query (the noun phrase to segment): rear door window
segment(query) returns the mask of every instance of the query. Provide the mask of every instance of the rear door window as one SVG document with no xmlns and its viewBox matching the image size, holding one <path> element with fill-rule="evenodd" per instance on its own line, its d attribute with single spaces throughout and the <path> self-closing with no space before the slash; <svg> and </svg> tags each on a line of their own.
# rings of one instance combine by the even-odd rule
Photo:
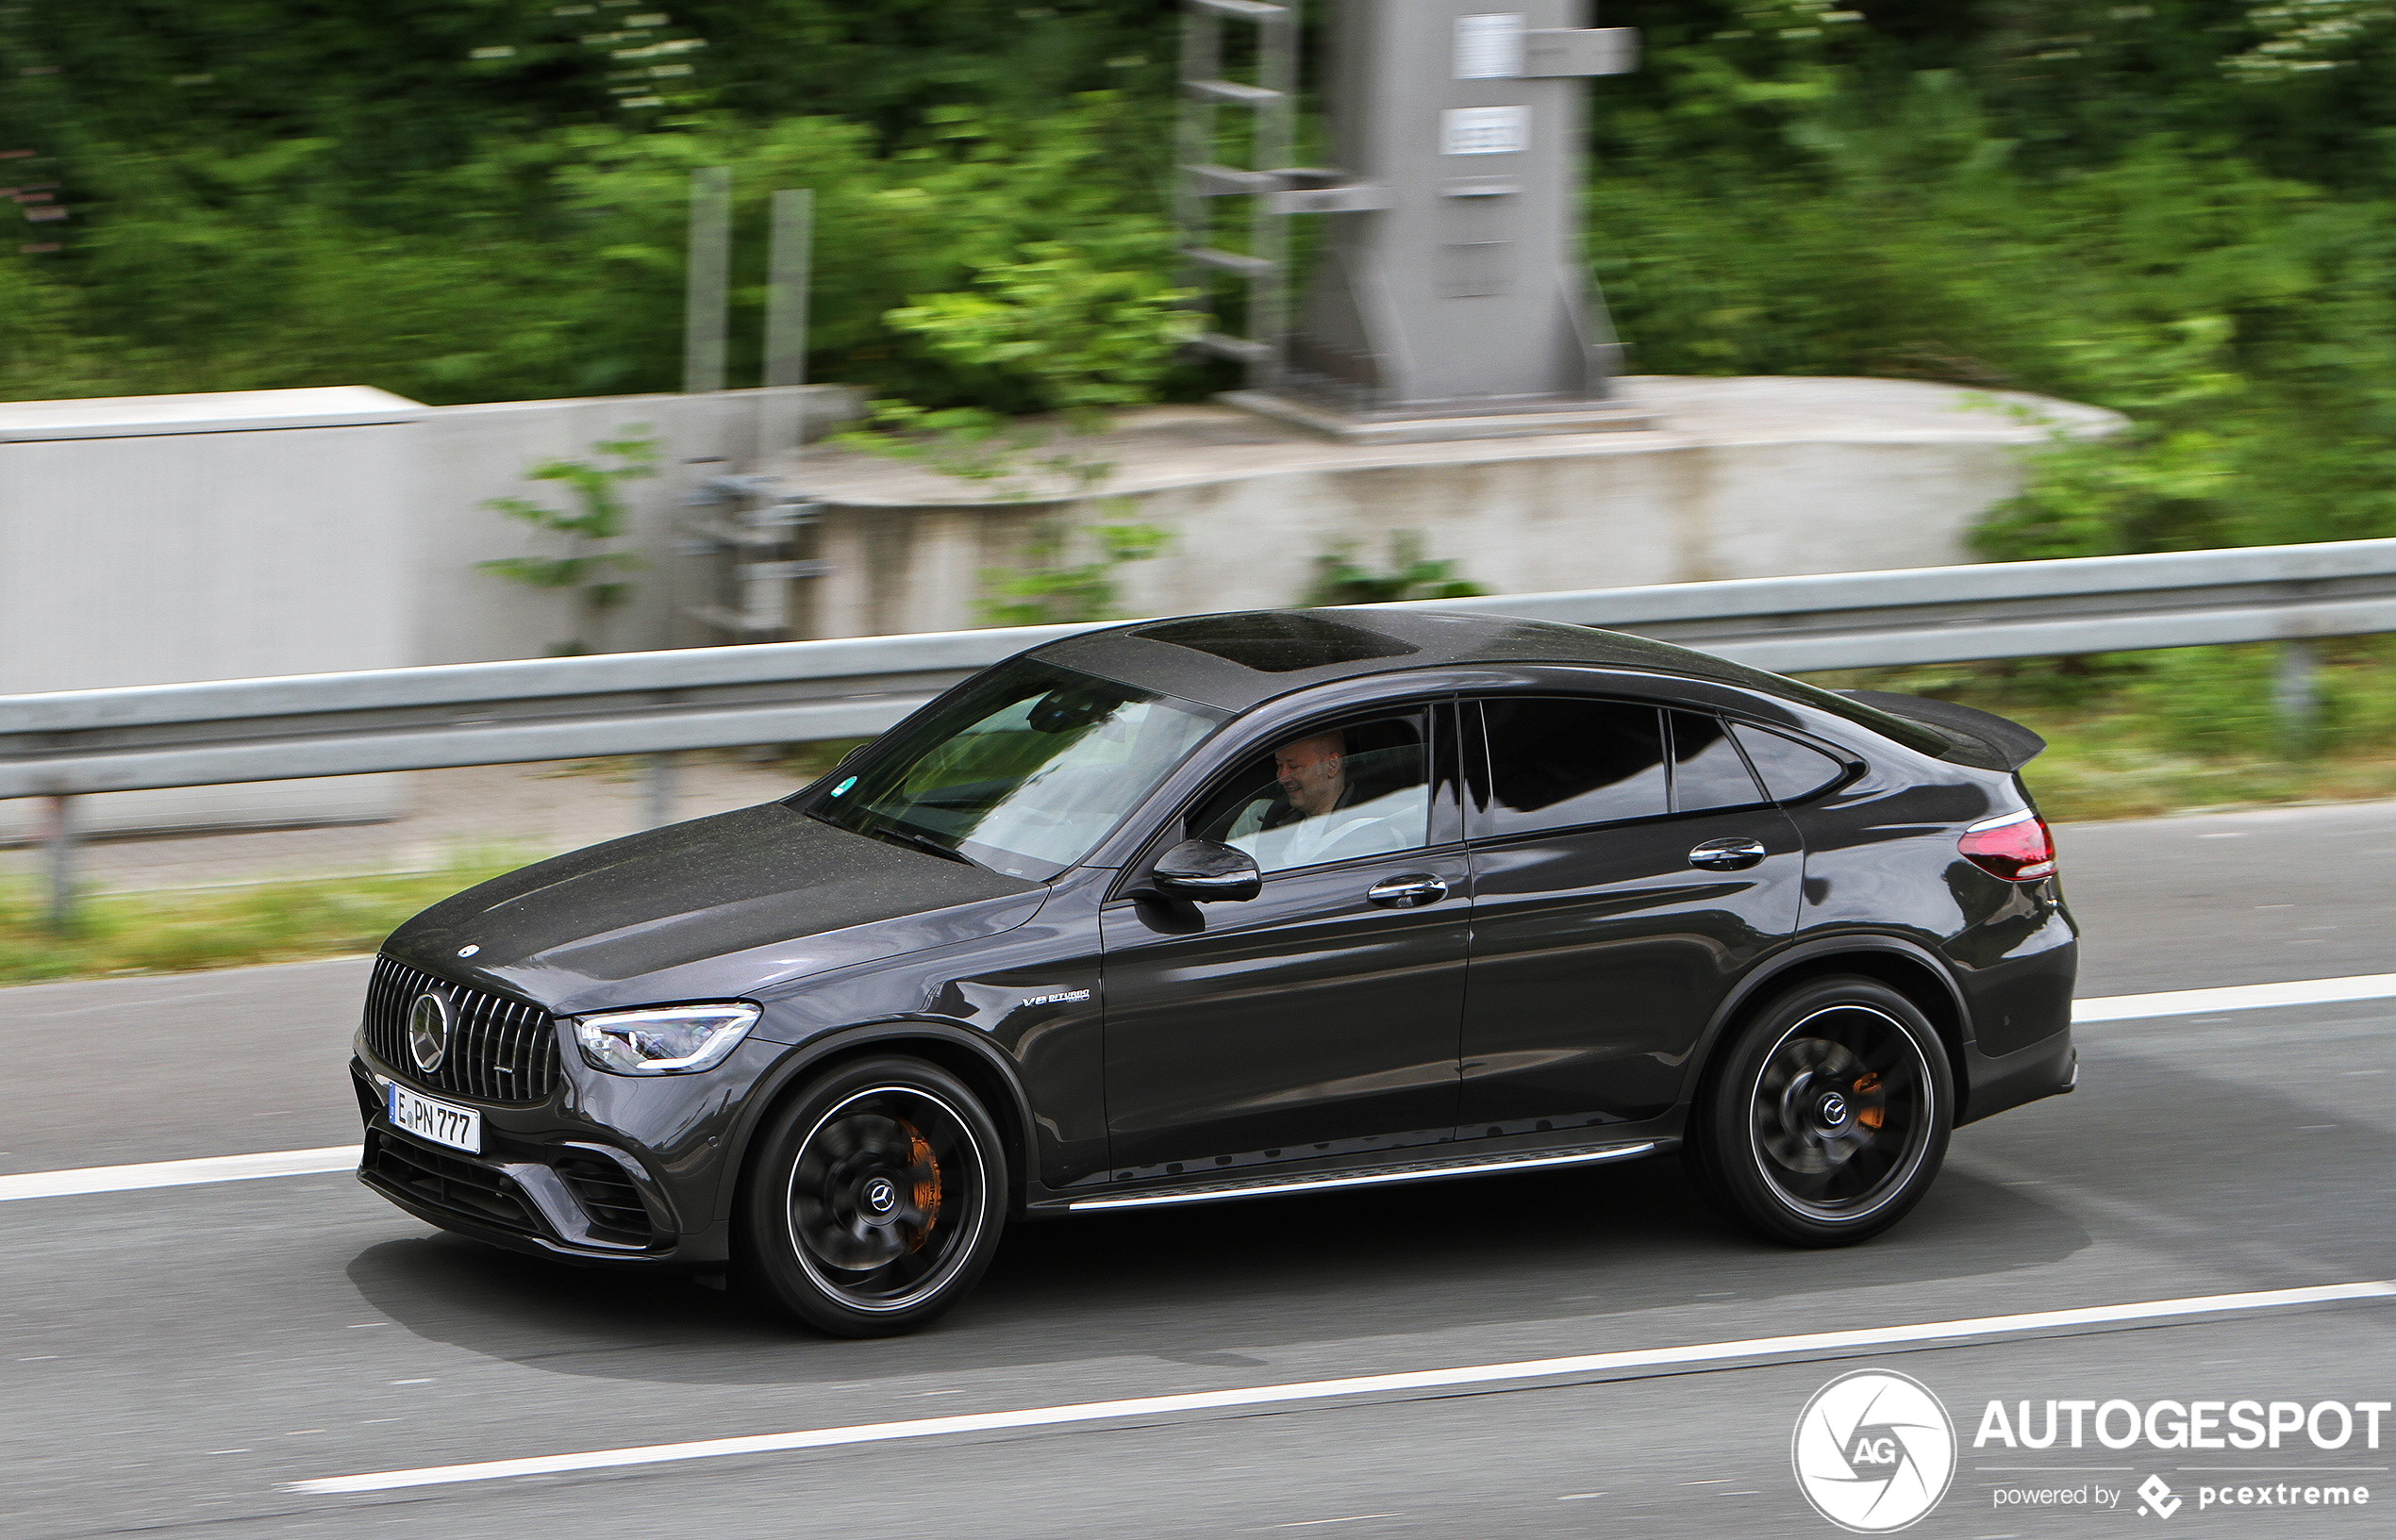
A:
<svg viewBox="0 0 2396 1540">
<path fill-rule="evenodd" d="M 1844 777 L 1847 766 L 1825 753 L 1772 732 L 1744 723 L 1736 723 L 1733 730 L 1773 800 L 1784 803 L 1801 801 L 1822 792 Z"/>
<path fill-rule="evenodd" d="M 1662 712 L 1655 706 L 1589 699 L 1507 697 L 1481 703 L 1489 760 L 1489 815 L 1496 836 L 1659 816 L 1670 811 Z"/>
<path fill-rule="evenodd" d="M 1766 800 L 1723 720 L 1709 713 L 1674 708 L 1669 712 L 1672 735 L 1674 811 L 1684 813 L 1751 806 Z"/>
</svg>

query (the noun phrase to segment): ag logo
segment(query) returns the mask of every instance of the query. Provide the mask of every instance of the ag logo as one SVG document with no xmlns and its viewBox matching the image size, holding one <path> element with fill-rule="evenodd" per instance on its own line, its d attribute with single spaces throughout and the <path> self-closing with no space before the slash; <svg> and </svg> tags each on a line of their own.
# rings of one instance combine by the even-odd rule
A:
<svg viewBox="0 0 2396 1540">
<path fill-rule="evenodd" d="M 1800 1489 L 1822 1515 L 1839 1527 L 1858 1533 L 1885 1533 L 1908 1527 L 1934 1509 L 1948 1490 L 1956 1462 L 1956 1437 L 1943 1406 L 1928 1389 L 1907 1376 L 1877 1370 L 1860 1370 L 1836 1379 L 1812 1396 L 1798 1418 L 1792 1444 L 1792 1465 Z"/>
</svg>

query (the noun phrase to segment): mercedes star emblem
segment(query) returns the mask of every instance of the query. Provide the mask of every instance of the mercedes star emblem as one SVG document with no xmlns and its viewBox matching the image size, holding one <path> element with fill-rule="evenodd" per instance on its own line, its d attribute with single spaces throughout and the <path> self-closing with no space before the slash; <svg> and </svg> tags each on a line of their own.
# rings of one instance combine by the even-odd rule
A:
<svg viewBox="0 0 2396 1540">
<path fill-rule="evenodd" d="M 428 1075 L 438 1069 L 445 1056 L 450 1026 L 450 1006 L 446 999 L 437 992 L 428 990 L 417 997 L 410 1010 L 408 1031 L 408 1052 L 419 1069 Z"/>
</svg>

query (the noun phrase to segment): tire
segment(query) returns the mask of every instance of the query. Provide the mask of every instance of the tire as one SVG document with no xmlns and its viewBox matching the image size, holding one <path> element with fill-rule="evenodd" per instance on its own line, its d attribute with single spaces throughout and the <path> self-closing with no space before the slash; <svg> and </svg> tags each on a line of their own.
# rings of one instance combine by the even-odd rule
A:
<svg viewBox="0 0 2396 1540">
<path fill-rule="evenodd" d="M 1696 1104 L 1686 1157 L 1699 1188 L 1725 1217 L 1770 1239 L 1812 1249 L 1854 1244 L 1886 1232 L 1918 1203 L 1940 1169 L 1953 1124 L 1954 1079 L 1950 1061 L 1935 1029 L 1914 1003 L 1885 985 L 1860 976 L 1811 980 L 1772 1001 L 1739 1031 Z"/>
<path fill-rule="evenodd" d="M 837 1066 L 815 1080 L 782 1108 L 761 1137 L 740 1198 L 739 1257 L 747 1288 L 826 1334 L 854 1337 L 900 1334 L 928 1324 L 971 1290 L 993 1257 L 1007 1211 L 1006 1155 L 996 1127 L 971 1090 L 933 1064 L 908 1058 L 878 1057 Z"/>
</svg>

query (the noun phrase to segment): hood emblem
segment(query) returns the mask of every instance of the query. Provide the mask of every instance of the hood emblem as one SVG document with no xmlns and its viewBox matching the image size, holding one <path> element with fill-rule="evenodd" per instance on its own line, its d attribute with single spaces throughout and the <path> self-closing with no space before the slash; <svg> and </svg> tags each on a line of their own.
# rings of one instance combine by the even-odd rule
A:
<svg viewBox="0 0 2396 1540">
<path fill-rule="evenodd" d="M 410 1009 L 407 1035 L 409 1053 L 419 1070 L 428 1075 L 438 1069 L 445 1056 L 451 1023 L 451 1012 L 448 1001 L 438 992 L 427 990 L 416 998 Z"/>
<path fill-rule="evenodd" d="M 478 944 L 469 944 L 459 949 L 457 955 L 461 958 L 469 958 L 478 953 L 481 949 Z"/>
</svg>

